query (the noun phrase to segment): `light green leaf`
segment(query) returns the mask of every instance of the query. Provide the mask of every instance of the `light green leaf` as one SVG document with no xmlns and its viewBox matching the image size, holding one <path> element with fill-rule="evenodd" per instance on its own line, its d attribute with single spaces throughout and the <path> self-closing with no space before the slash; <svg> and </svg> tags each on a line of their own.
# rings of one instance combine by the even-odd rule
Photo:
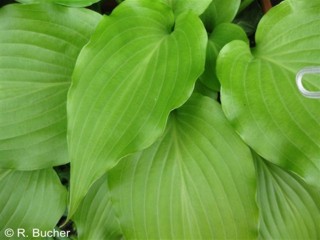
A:
<svg viewBox="0 0 320 240">
<path fill-rule="evenodd" d="M 295 82 L 295 77 L 299 70 L 308 66 L 320 66 L 320 27 L 319 3 L 312 9 L 307 5 L 307 11 L 301 7 L 297 10 L 289 1 L 285 1 L 268 12 L 261 21 L 256 34 L 256 47 L 250 52 L 249 46 L 241 41 L 234 41 L 224 47 L 219 55 L 217 67 L 218 76 L 222 86 L 222 104 L 225 114 L 244 140 L 260 155 L 266 159 L 300 175 L 308 183 L 319 187 L 320 180 L 320 121 L 319 100 L 307 99 L 300 94 Z M 320 81 L 315 81 L 311 75 L 306 77 L 305 81 L 309 81 L 309 89 L 320 90 Z"/>
<path fill-rule="evenodd" d="M 63 5 L 67 6 L 76 7 L 84 7 L 92 5 L 92 4 L 97 2 L 100 0 L 16 0 L 17 2 L 29 4 L 32 3 L 54 3 Z"/>
<path fill-rule="evenodd" d="M 213 0 L 200 0 L 202 1 L 196 0 L 145 0 L 151 3 L 157 3 L 155 2 L 162 3 L 163 3 L 169 6 L 172 10 L 176 16 L 184 12 L 189 11 L 193 11 L 195 14 L 200 15 L 204 12 L 212 1 Z M 127 1 L 131 1 L 134 2 L 138 0 L 125 0 Z"/>
<path fill-rule="evenodd" d="M 203 71 L 207 38 L 206 33 L 199 18 L 190 12 L 181 14 L 174 20 L 174 16 L 171 10 L 163 4 L 151 3 L 147 1 L 125 1 L 109 16 L 105 16 L 89 43 L 80 54 L 73 77 L 73 83 L 68 98 L 69 133 L 68 134 L 71 160 L 71 184 L 70 209 L 69 216 L 72 215 L 92 184 L 107 171 L 116 165 L 119 160 L 126 155 L 143 149 L 151 145 L 163 132 L 169 112 L 184 103 L 191 94 L 196 80 Z"/>
<path fill-rule="evenodd" d="M 77 232 L 79 240 L 86 239 L 121 239 L 122 234 L 120 228 L 118 221 L 115 217 L 109 192 L 106 174 L 97 181 L 94 184 L 91 188 L 76 212 L 73 218 L 77 228 Z"/>
<path fill-rule="evenodd" d="M 4 236 L 6 229 L 10 228 L 15 231 L 12 239 L 17 239 L 17 232 L 18 228 L 25 230 L 25 236 L 32 237 L 32 229 L 39 229 L 43 231 L 53 230 L 58 221 L 63 214 L 66 208 L 67 198 L 67 191 L 62 185 L 56 173 L 52 168 L 34 171 L 24 171 L 0 170 L 0 239 L 9 239 Z"/>
<path fill-rule="evenodd" d="M 208 32 L 212 32 L 214 28 L 218 25 L 222 23 L 231 22 L 234 18 L 235 17 L 240 5 L 241 0 L 212 0 L 211 4 L 209 6 L 206 10 L 201 16 L 201 18 L 203 21 L 205 25 Z"/>
<path fill-rule="evenodd" d="M 215 27 L 212 33 L 210 33 L 208 41 L 206 59 L 205 70 L 200 77 L 200 81 L 206 86 L 211 89 L 216 91 L 220 91 L 220 84 L 217 78 L 216 73 L 216 62 L 219 52 L 223 47 L 225 45 L 233 40 L 242 40 L 248 42 L 248 38 L 242 28 L 234 24 L 230 23 L 223 23 Z"/>
<path fill-rule="evenodd" d="M 125 158 L 113 169 L 109 173 L 108 177 L 112 201 L 126 239 L 256 239 L 257 235 L 258 214 L 255 199 L 256 184 L 254 166 L 250 151 L 233 130 L 223 113 L 219 104 L 210 98 L 199 95 L 193 95 L 185 105 L 171 113 L 166 130 L 161 139 L 147 149 Z"/>
<path fill-rule="evenodd" d="M 192 11 L 198 15 L 202 14 L 208 7 L 212 1 L 217 1 L 215 0 L 200 0 L 202 1 L 196 0 L 159 0 L 163 2 L 164 2 L 170 6 L 173 10 L 176 15 L 186 11 Z"/>
<path fill-rule="evenodd" d="M 87 42 L 97 22 L 101 18 L 98 14 L 86 9 L 74 9 L 48 4 L 33 4 L 27 5 L 13 4 L 0 8 L 0 167 L 7 169 L 31 170 L 43 168 L 68 162 L 66 136 L 66 97 L 76 59 L 81 49 Z"/>
<path fill-rule="evenodd" d="M 267 161 L 265 161 L 258 156 L 256 156 L 256 164 L 258 179 L 258 201 L 261 213 L 260 216 L 260 235 L 262 239 L 320 239 L 320 194 L 319 190 L 314 189 L 301 180 L 299 177 L 282 169 Z"/>
</svg>

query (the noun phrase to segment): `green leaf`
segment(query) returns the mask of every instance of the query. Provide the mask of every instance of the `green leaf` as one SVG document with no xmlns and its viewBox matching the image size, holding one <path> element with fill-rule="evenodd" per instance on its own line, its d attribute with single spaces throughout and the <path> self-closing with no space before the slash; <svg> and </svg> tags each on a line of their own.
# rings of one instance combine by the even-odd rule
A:
<svg viewBox="0 0 320 240">
<path fill-rule="evenodd" d="M 258 179 L 258 201 L 261 214 L 260 215 L 260 235 L 262 239 L 320 239 L 320 191 L 309 186 L 297 176 L 282 169 L 267 161 L 265 161 L 258 156 L 256 156 L 256 164 Z"/>
<path fill-rule="evenodd" d="M 241 0 L 241 3 L 239 8 L 239 12 L 241 12 L 245 9 L 251 4 L 253 4 L 251 3 L 255 1 L 253 0 Z"/>
<path fill-rule="evenodd" d="M 63 5 L 73 7 L 86 7 L 91 5 L 94 3 L 99 2 L 99 0 L 16 0 L 17 2 L 29 4 L 32 3 L 54 3 Z"/>
<path fill-rule="evenodd" d="M 220 91 L 220 83 L 216 75 L 216 63 L 217 57 L 220 51 L 223 47 L 225 45 L 233 40 L 242 40 L 248 42 L 247 36 L 246 35 L 242 28 L 234 24 L 230 23 L 223 23 L 215 27 L 212 33 L 210 33 L 208 41 L 206 59 L 205 70 L 200 77 L 200 81 L 206 86 L 211 89 L 216 91 Z"/>
<path fill-rule="evenodd" d="M 202 1 L 196 0 L 160 0 L 160 1 L 165 3 L 171 7 L 176 15 L 178 15 L 183 12 L 188 11 L 192 11 L 198 15 L 201 15 L 208 7 L 212 1 L 217 1 L 215 0 L 200 0 Z M 154 3 L 154 0 L 150 0 L 153 1 Z"/>
<path fill-rule="evenodd" d="M 89 43 L 83 50 L 78 59 L 73 77 L 73 83 L 68 96 L 69 133 L 68 134 L 71 160 L 71 185 L 70 208 L 69 217 L 72 215 L 92 184 L 107 171 L 116 165 L 122 157 L 150 146 L 163 132 L 169 112 L 184 103 L 191 94 L 196 80 L 203 71 L 207 38 L 206 33 L 199 18 L 190 12 L 181 14 L 174 20 L 174 16 L 171 10 L 163 4 L 151 3 L 147 1 L 126 1 L 114 10 L 111 16 L 105 16 Z"/>
<path fill-rule="evenodd" d="M 201 18 L 203 21 L 205 25 L 208 32 L 212 32 L 214 28 L 218 25 L 222 23 L 231 22 L 234 18 L 235 17 L 240 5 L 241 0 L 213 0 L 209 6 L 206 10 L 201 16 Z"/>
<path fill-rule="evenodd" d="M 100 16 L 92 11 L 83 9 L 74 9 L 48 4 L 33 4 L 27 5 L 13 4 L 0 8 L 0 157 L 0 167 L 6 169 L 31 170 L 54 166 L 68 162 L 66 135 L 66 97 L 76 59 L 81 49 L 87 42 Z"/>
<path fill-rule="evenodd" d="M 194 95 L 180 108 L 171 113 L 165 133 L 161 139 L 143 151 L 124 158 L 108 175 L 111 196 L 115 211 L 126 239 L 255 239 L 257 235 L 258 214 L 255 199 L 256 184 L 254 166 L 250 151 L 233 130 L 223 113 L 219 104 L 210 98 L 199 95 Z"/>
<path fill-rule="evenodd" d="M 319 100 L 307 99 L 300 94 L 295 82 L 295 77 L 299 70 L 308 66 L 320 66 L 320 60 L 320 17 L 319 13 L 320 4 L 313 8 L 306 5 L 306 9 L 301 7 L 297 9 L 289 1 L 285 1 L 268 12 L 261 21 L 256 34 L 256 47 L 250 52 L 249 46 L 241 41 L 234 41 L 224 47 L 218 57 L 217 71 L 222 87 L 222 104 L 224 112 L 236 130 L 241 136 L 259 155 L 268 160 L 300 175 L 306 182 L 315 186 L 320 186 L 320 163 L 319 159 L 320 145 L 320 120 Z M 310 90 L 320 90 L 320 81 L 315 81 L 313 76 L 309 75 L 304 79 L 309 82 Z"/>
<path fill-rule="evenodd" d="M 67 191 L 62 185 L 56 173 L 53 169 L 49 168 L 49 169 L 30 171 L 24 171 L 0 170 L 0 239 L 9 239 L 4 236 L 4 230 L 10 228 L 14 230 L 15 234 L 13 239 L 17 239 L 17 232 L 18 228 L 25 230 L 25 236 L 32 237 L 32 229 L 36 228 L 44 231 L 53 230 L 58 221 L 63 214 L 66 208 L 67 198 Z"/>
<path fill-rule="evenodd" d="M 182 13 L 187 11 L 191 11 L 198 15 L 201 15 L 207 8 L 212 1 L 213 0 L 200 0 L 202 1 L 194 0 L 144 0 L 149 2 L 150 3 L 163 3 L 170 7 L 176 16 L 177 16 Z M 125 0 L 135 2 L 140 1 L 142 0 Z"/>
<path fill-rule="evenodd" d="M 121 239 L 121 232 L 119 224 L 117 218 L 115 217 L 109 192 L 106 174 L 97 181 L 94 184 L 91 188 L 76 212 L 73 219 L 77 227 L 77 232 L 79 240 L 84 239 Z"/>
</svg>

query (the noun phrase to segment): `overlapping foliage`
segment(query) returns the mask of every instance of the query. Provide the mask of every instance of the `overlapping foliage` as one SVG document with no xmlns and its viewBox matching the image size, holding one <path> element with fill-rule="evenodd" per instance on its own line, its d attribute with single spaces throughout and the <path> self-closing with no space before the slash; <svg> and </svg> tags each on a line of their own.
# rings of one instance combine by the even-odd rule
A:
<svg viewBox="0 0 320 240">
<path fill-rule="evenodd" d="M 260 21 L 254 38 L 239 22 L 254 1 L 226 0 L 124 0 L 109 15 L 86 8 L 96 2 L 91 8 L 97 10 L 103 2 L 89 0 L 21 0 L 19 4 L 7 4 L 0 9 L 0 239 L 5 238 L 5 229 L 24 228 L 32 239 L 32 228 L 51 230 L 64 220 L 75 223 L 73 239 L 320 239 L 320 124 L 319 100 L 306 98 L 300 94 L 295 84 L 295 76 L 300 69 L 310 66 L 320 66 L 320 3 L 316 0 L 286 0 L 271 9 Z M 305 78 L 309 90 L 320 90 L 320 82 L 317 77 L 310 75 Z M 60 166 L 66 164 L 64 173 Z"/>
</svg>

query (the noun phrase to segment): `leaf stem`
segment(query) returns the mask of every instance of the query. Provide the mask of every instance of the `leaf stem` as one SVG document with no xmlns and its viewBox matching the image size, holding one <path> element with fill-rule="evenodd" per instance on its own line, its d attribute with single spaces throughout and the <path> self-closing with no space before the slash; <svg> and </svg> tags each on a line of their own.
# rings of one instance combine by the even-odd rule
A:
<svg viewBox="0 0 320 240">
<path fill-rule="evenodd" d="M 270 0 L 262 0 L 263 13 L 264 12 L 265 13 L 271 9 L 272 8 L 272 4 Z"/>
</svg>

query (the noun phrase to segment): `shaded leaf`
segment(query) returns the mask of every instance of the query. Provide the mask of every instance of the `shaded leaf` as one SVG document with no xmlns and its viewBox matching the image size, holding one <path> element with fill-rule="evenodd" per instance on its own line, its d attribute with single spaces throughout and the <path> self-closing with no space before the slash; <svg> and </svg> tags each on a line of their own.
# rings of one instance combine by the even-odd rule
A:
<svg viewBox="0 0 320 240">
<path fill-rule="evenodd" d="M 263 160 L 258 156 L 256 156 L 256 164 L 258 179 L 258 201 L 261 213 L 260 216 L 260 234 L 262 239 L 320 239 L 320 191 L 309 186 L 297 176 L 291 173 L 287 172 L 273 164 Z"/>
<path fill-rule="evenodd" d="M 208 32 L 212 32 L 216 26 L 222 23 L 231 22 L 234 18 L 235 17 L 240 5 L 241 0 L 213 0 L 209 6 L 206 10 L 201 16 L 201 18 L 204 23 Z"/>
<path fill-rule="evenodd" d="M 223 48 L 219 55 L 217 67 L 218 74 L 222 87 L 222 104 L 225 114 L 244 140 L 260 155 L 266 159 L 300 175 L 308 183 L 319 187 L 320 179 L 320 163 L 319 159 L 320 145 L 320 123 L 319 100 L 314 100 L 307 99 L 300 94 L 295 82 L 295 77 L 299 70 L 308 66 L 320 66 L 320 60 L 320 17 L 319 13 L 320 7 L 319 1 L 316 7 L 310 8 L 306 3 L 306 9 L 301 7 L 296 9 L 291 1 L 285 1 L 272 9 L 263 17 L 257 30 L 256 39 L 256 47 L 250 52 L 249 46 L 241 41 L 235 41 L 230 43 Z M 311 90 L 320 90 L 320 81 L 315 81 L 311 75 L 306 77 L 305 81 L 308 82 Z"/>
<path fill-rule="evenodd" d="M 143 151 L 124 158 L 108 175 L 112 201 L 126 239 L 255 239 L 257 235 L 257 210 L 255 202 L 255 173 L 250 151 L 233 130 L 222 112 L 220 105 L 215 101 L 199 95 L 193 95 L 185 105 L 171 113 L 166 130 L 161 139 Z"/>
<path fill-rule="evenodd" d="M 116 165 L 119 160 L 126 155 L 143 149 L 151 145 L 163 132 L 169 112 L 173 109 L 183 104 L 191 94 L 196 80 L 203 71 L 207 38 L 205 31 L 199 18 L 190 12 L 181 14 L 175 20 L 172 12 L 165 4 L 150 3 L 146 1 L 126 1 L 114 10 L 111 16 L 105 16 L 89 43 L 83 50 L 79 56 L 73 77 L 73 83 L 69 93 L 68 100 L 69 131 L 68 135 L 71 159 L 71 185 L 70 208 L 69 216 L 72 215 L 92 184 L 107 171 Z"/>
<path fill-rule="evenodd" d="M 241 3 L 239 8 L 239 12 L 243 11 L 245 9 L 253 2 L 255 1 L 253 0 L 241 0 Z"/>
<path fill-rule="evenodd" d="M 66 139 L 66 99 L 72 73 L 76 59 L 82 47 L 88 40 L 97 22 L 100 18 L 99 15 L 89 10 L 81 9 L 73 9 L 47 4 L 32 4 L 28 5 L 11 4 L 0 9 L 0 167 L 8 169 L 30 170 L 48 167 L 68 162 Z"/>
<path fill-rule="evenodd" d="M 25 236 L 32 237 L 32 229 L 36 228 L 45 231 L 52 230 L 55 226 L 60 218 L 63 214 L 66 208 L 67 198 L 67 191 L 61 184 L 56 172 L 52 169 L 43 169 L 45 170 L 29 171 L 24 171 L 0 170 L 0 177 L 0 239 L 9 239 L 4 236 L 4 229 L 11 228 L 16 232 L 12 239 L 17 239 L 17 229 L 20 228 L 25 230 Z"/>
<path fill-rule="evenodd" d="M 228 23 L 223 23 L 215 27 L 212 33 L 210 33 L 208 41 L 206 59 L 205 70 L 200 77 L 200 81 L 209 88 L 216 91 L 220 91 L 220 84 L 218 79 L 216 75 L 216 63 L 217 57 L 220 51 L 223 47 L 225 45 L 233 40 L 242 40 L 246 42 L 248 41 L 247 37 L 245 33 L 242 28 L 234 24 Z"/>
<path fill-rule="evenodd" d="M 93 185 L 84 199 L 73 218 L 73 221 L 76 223 L 78 236 L 79 240 L 84 239 L 121 239 L 121 231 L 117 220 L 113 210 L 112 204 L 109 193 L 107 181 L 107 177 L 105 175 L 97 181 Z"/>
<path fill-rule="evenodd" d="M 261 18 L 263 17 L 264 13 L 261 6 L 258 1 L 254 1 L 254 2 L 244 9 L 236 17 L 232 22 L 242 27 L 246 33 L 252 41 L 253 43 L 255 33 L 257 28 L 257 26 Z M 255 43 L 251 44 L 254 45 L 254 44 Z"/>
</svg>

